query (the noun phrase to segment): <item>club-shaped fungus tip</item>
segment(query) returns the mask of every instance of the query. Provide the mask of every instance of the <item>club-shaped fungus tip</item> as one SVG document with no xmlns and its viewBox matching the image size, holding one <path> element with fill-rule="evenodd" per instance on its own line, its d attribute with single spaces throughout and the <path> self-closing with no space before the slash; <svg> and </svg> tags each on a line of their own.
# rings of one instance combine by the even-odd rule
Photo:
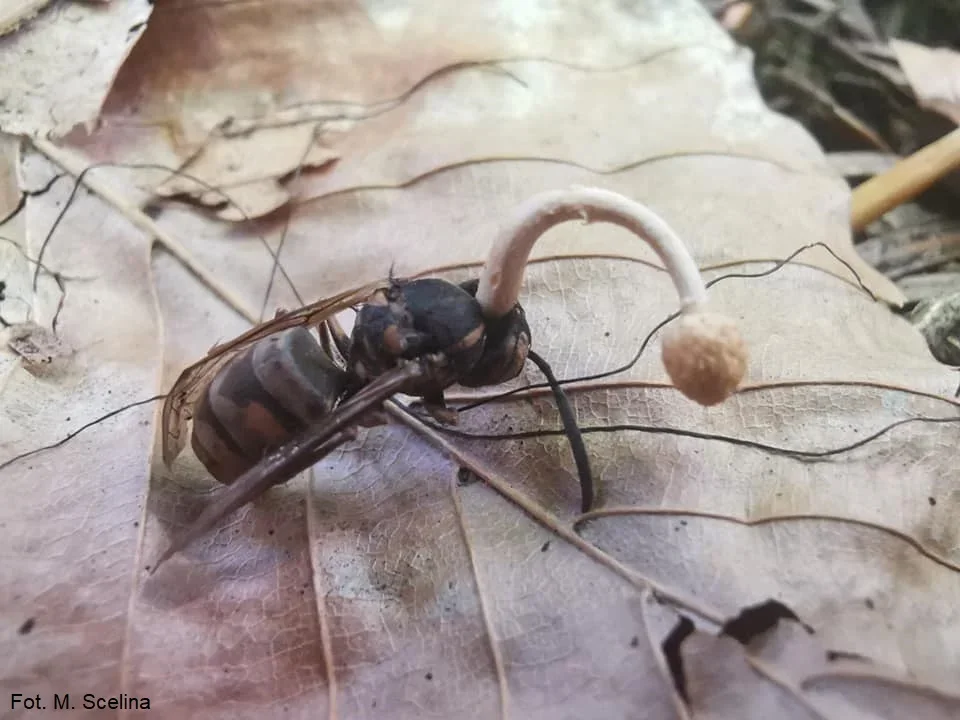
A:
<svg viewBox="0 0 960 720">
<path fill-rule="evenodd" d="M 668 374 L 676 387 L 687 397 L 705 406 L 715 405 L 727 399 L 737 388 L 744 376 L 747 365 L 747 351 L 746 346 L 734 322 L 729 318 L 720 314 L 694 309 L 681 314 L 665 331 L 662 343 L 662 359 Z"/>
</svg>

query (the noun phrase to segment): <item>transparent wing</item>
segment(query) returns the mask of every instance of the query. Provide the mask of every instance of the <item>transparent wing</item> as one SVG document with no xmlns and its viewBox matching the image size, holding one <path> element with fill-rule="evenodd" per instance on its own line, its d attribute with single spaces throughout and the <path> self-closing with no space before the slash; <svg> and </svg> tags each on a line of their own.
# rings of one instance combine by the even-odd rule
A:
<svg viewBox="0 0 960 720">
<path fill-rule="evenodd" d="M 254 343 L 271 335 L 296 326 L 315 326 L 342 310 L 366 300 L 377 290 L 387 286 L 386 281 L 374 283 L 321 300 L 258 325 L 234 339 L 213 347 L 203 359 L 185 369 L 171 388 L 164 403 L 162 417 L 163 434 L 162 455 L 165 464 L 169 466 L 181 452 L 186 442 L 186 425 L 191 418 L 194 405 L 207 385 L 227 363 L 240 352 Z"/>
</svg>

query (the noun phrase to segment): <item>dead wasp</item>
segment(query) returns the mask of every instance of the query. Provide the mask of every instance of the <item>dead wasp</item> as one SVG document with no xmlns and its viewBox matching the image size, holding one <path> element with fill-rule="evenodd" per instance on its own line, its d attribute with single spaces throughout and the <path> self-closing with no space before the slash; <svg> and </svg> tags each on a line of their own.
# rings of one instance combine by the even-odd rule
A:
<svg viewBox="0 0 960 720">
<path fill-rule="evenodd" d="M 326 299 L 282 315 L 212 349 L 204 359 L 184 370 L 167 396 L 163 410 L 163 460 L 168 467 L 184 447 L 186 424 L 192 419 L 191 445 L 197 457 L 217 480 L 228 485 L 157 561 L 152 570 L 229 514 L 270 487 L 293 477 L 354 436 L 356 426 L 383 422 L 379 406 L 397 392 L 422 398 L 426 409 L 443 424 L 455 421 L 455 412 L 445 407 L 443 391 L 455 384 L 471 387 L 498 385 L 518 376 L 529 358 L 544 372 L 554 392 L 562 420 L 568 432 L 581 481 L 583 512 L 590 510 L 594 494 L 587 455 L 576 426 L 573 410 L 545 362 L 531 350 L 531 333 L 518 298 L 525 266 L 534 242 L 550 227 L 570 219 L 611 222 L 627 228 L 651 244 L 673 278 L 681 299 L 681 316 L 665 333 L 662 348 L 664 364 L 678 390 L 705 405 L 719 403 L 737 388 L 746 368 L 746 349 L 732 321 L 705 311 L 706 291 L 693 259 L 669 226 L 647 208 L 615 193 L 590 187 L 544 193 L 528 200 L 496 239 L 479 278 L 459 285 L 436 278 L 382 281 Z M 359 305 L 354 327 L 349 338 L 334 318 L 335 313 Z M 319 341 L 308 330 L 317 328 Z"/>
</svg>

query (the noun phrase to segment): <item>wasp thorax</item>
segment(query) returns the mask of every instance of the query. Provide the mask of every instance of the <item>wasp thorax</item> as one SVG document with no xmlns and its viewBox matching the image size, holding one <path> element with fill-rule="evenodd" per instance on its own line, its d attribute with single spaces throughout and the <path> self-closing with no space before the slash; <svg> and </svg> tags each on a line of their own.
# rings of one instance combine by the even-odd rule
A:
<svg viewBox="0 0 960 720">
<path fill-rule="evenodd" d="M 377 292 L 359 311 L 352 334 L 349 367 L 365 383 L 397 365 L 400 360 L 410 360 L 430 355 L 444 360 L 431 362 L 428 377 L 419 379 L 403 392 L 413 395 L 433 396 L 457 382 L 475 366 L 483 354 L 486 330 L 479 305 L 471 295 L 459 286 L 440 279 L 422 279 L 410 281 L 393 281 L 389 288 Z"/>
</svg>

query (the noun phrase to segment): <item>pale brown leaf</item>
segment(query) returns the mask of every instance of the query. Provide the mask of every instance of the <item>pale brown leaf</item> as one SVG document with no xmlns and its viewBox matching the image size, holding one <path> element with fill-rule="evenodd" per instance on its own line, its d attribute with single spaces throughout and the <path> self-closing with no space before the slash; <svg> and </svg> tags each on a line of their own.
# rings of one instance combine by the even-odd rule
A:
<svg viewBox="0 0 960 720">
<path fill-rule="evenodd" d="M 954 523 L 960 500 L 953 459 L 958 430 L 954 375 L 932 360 L 919 334 L 877 299 L 900 302 L 898 290 L 859 259 L 850 244 L 848 191 L 804 132 L 762 109 L 743 58 L 694 0 L 627 4 L 611 1 L 543 9 L 535 3 L 384 6 L 301 3 L 162 3 L 109 101 L 104 128 L 71 144 L 90 158 L 179 165 L 220 158 L 201 173 L 205 181 L 277 179 L 301 164 L 291 151 L 235 153 L 230 128 L 263 133 L 266 118 L 293 121 L 276 142 L 318 136 L 341 160 L 280 189 L 298 198 L 288 210 L 248 224 L 225 223 L 192 207 L 165 206 L 155 222 L 184 245 L 178 261 L 151 246 L 117 209 L 82 189 L 47 248 L 46 263 L 72 276 L 58 326 L 75 352 L 65 376 L 43 384 L 7 357 L 0 415 L 3 459 L 56 441 L 96 415 L 169 388 L 181 370 L 249 326 L 181 264 L 195 263 L 231 290 L 237 307 L 260 307 L 271 276 L 270 244 L 307 303 L 387 276 L 432 273 L 460 281 L 474 274 L 504 216 L 533 192 L 579 184 L 611 188 L 652 206 L 682 235 L 709 280 L 727 273 L 760 273 L 799 250 L 795 261 L 769 276 L 724 278 L 709 290 L 715 307 L 737 318 L 752 353 L 747 387 L 727 403 L 705 410 L 671 389 L 658 357 L 658 335 L 633 369 L 570 387 L 579 422 L 594 429 L 586 438 L 600 492 L 598 511 L 583 519 L 569 447 L 561 436 L 482 441 L 445 435 L 393 408 L 393 425 L 367 430 L 304 477 L 270 491 L 148 577 L 146 566 L 206 506 L 217 487 L 188 451 L 162 469 L 150 412 L 144 406 L 117 415 L 60 446 L 0 468 L 0 521 L 11 535 L 0 563 L 0 613 L 13 631 L 1 649 L 0 684 L 5 693 L 85 692 L 150 698 L 153 717 L 453 718 L 942 717 L 956 706 L 950 692 L 960 669 L 960 552 Z M 536 348 L 563 378 L 599 372 L 624 364 L 677 301 L 652 252 L 618 228 L 570 223 L 552 230 L 535 251 L 522 295 Z M 485 433 L 557 428 L 555 404 L 540 390 L 460 414 L 460 431 Z M 782 629 L 747 647 L 717 631 L 743 609 L 774 597 L 816 631 L 816 645 Z M 71 184 L 60 180 L 46 193 L 28 196 L 20 240 L 33 258 Z M 682 615 L 697 626 L 677 647 L 696 694 L 681 698 L 663 645 Z M 136 202 L 170 175 L 97 170 Z M 37 322 L 50 323 L 59 300 L 56 284 L 42 273 L 32 309 Z M 54 173 L 44 157 L 6 160 L 36 189 Z M 277 275 L 264 312 L 300 306 L 287 279 Z M 920 416 L 944 421 L 903 424 L 847 453 L 840 449 L 900 421 Z M 864 656 L 860 663 L 830 664 L 826 651 Z M 699 431 L 699 438 L 654 432 L 659 428 Z M 531 369 L 510 387 L 541 380 Z"/>
<path fill-rule="evenodd" d="M 183 169 L 191 176 L 173 176 L 154 190 L 160 196 L 189 194 L 205 205 L 219 207 L 217 215 L 226 220 L 240 221 L 267 215 L 290 200 L 280 181 L 297 168 L 318 168 L 337 159 L 338 155 L 334 150 L 317 145 L 316 130 L 312 124 L 305 123 L 289 127 L 253 127 L 238 137 L 213 137 Z"/>
<path fill-rule="evenodd" d="M 783 619 L 744 645 L 728 635 L 716 636 L 697 630 L 682 646 L 685 688 L 697 717 L 769 717 L 834 719 L 907 717 L 938 720 L 956 717 L 960 710 L 960 697 L 918 684 L 905 682 L 889 670 L 860 657 L 831 651 L 832 638 L 812 632 L 793 620 Z"/>
<path fill-rule="evenodd" d="M 960 53 L 947 48 L 931 48 L 906 40 L 892 39 L 890 43 L 905 74 L 921 105 L 940 112 L 960 124 Z"/>
<path fill-rule="evenodd" d="M 0 10 L 0 36 L 13 32 L 24 22 L 32 18 L 48 4 L 51 0 L 8 0 Z"/>
<path fill-rule="evenodd" d="M 0 603 L 7 633 L 0 665 L 0 682 L 5 696 L 17 692 L 39 693 L 53 703 L 52 693 L 74 690 L 78 709 L 82 693 L 113 694 L 124 663 L 132 571 L 136 566 L 148 485 L 148 462 L 154 437 L 150 406 L 131 410 L 92 428 L 55 452 L 39 454 L 2 470 L 3 501 L 0 517 L 5 539 L 0 561 Z M 128 401 L 151 396 L 159 390 L 160 338 L 149 264 L 149 243 L 121 216 L 93 197 L 82 195 L 74 201 L 68 231 L 58 233 L 47 255 L 50 265 L 90 279 L 66 281 L 68 295 L 58 322 L 60 340 L 75 350 L 56 378 L 33 375 L 19 362 L 5 363 L 1 389 L 3 459 L 59 440 L 69 432 Z M 29 197 L 25 212 L 24 253 L 34 258 L 58 207 L 65 202 L 70 183 L 55 183 L 48 192 Z M 49 327 L 60 297 L 53 280 L 44 275 L 32 303 L 35 320 Z M 28 157 L 22 167 L 28 187 L 42 186 L 49 177 L 48 166 Z M 8 269 L 21 277 L 17 286 L 29 289 L 33 267 L 24 260 Z M 29 634 L 15 632 L 31 619 Z"/>
<path fill-rule="evenodd" d="M 40 136 L 63 136 L 78 125 L 90 124 L 95 120 L 118 69 L 142 33 L 153 7 L 149 0 L 132 0 L 104 5 L 58 0 L 42 10 L 35 18 L 19 26 L 15 32 L 0 37 L 0 96 L 5 99 L 0 105 L 0 127 L 4 132 Z M 8 28 L 0 13 L 0 31 Z"/>
</svg>

